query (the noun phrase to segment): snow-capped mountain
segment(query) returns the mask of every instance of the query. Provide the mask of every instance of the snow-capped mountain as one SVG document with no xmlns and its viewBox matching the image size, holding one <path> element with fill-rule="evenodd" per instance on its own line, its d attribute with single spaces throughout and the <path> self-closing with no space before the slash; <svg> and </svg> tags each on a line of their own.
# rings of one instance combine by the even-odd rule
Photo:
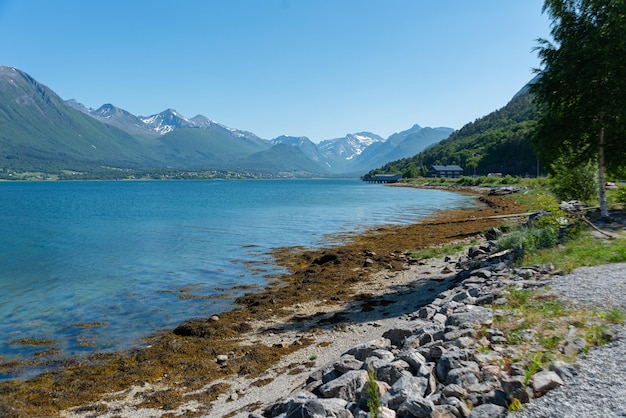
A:
<svg viewBox="0 0 626 418">
<path fill-rule="evenodd" d="M 375 143 L 385 141 L 383 138 L 375 134 L 368 132 L 361 132 L 359 133 L 346 135 L 345 137 L 322 141 L 318 145 L 319 150 L 325 155 L 330 158 L 337 158 L 343 160 L 349 161 L 354 159 L 363 152 L 363 150 Z"/>
<path fill-rule="evenodd" d="M 168 109 L 155 115 L 145 117 L 141 116 L 139 118 L 144 125 L 150 130 L 162 135 L 164 135 L 177 129 L 184 128 L 192 128 L 197 126 L 193 121 L 180 114 L 173 109 Z"/>
</svg>

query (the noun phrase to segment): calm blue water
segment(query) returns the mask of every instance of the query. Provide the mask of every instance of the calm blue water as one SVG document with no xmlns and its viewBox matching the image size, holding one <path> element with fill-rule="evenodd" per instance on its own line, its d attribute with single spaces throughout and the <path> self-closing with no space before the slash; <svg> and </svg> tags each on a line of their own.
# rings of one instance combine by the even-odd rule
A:
<svg viewBox="0 0 626 418">
<path fill-rule="evenodd" d="M 192 288 L 190 294 L 204 296 L 220 293 L 237 284 L 264 284 L 264 274 L 250 268 L 250 263 L 266 258 L 265 253 L 276 246 L 326 246 L 325 234 L 357 231 L 361 228 L 378 224 L 397 224 L 411 222 L 438 209 L 473 206 L 471 197 L 446 192 L 366 184 L 357 180 L 327 180 L 73 182 L 0 183 L 0 353 L 5 359 L 29 355 L 45 348 L 11 343 L 24 338 L 53 339 L 63 355 L 75 355 L 96 350 L 124 348 L 159 329 L 170 328 L 191 317 L 216 313 L 228 308 L 228 299 L 180 299 L 180 288 Z M 76 325 L 101 321 L 107 325 L 88 328 Z"/>
</svg>

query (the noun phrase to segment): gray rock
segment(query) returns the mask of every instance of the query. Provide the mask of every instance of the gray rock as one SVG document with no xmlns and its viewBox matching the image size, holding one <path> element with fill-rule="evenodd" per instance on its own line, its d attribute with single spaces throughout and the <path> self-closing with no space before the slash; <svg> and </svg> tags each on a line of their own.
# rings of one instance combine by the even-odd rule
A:
<svg viewBox="0 0 626 418">
<path fill-rule="evenodd" d="M 393 361 L 395 357 L 393 353 L 391 351 L 384 349 L 376 349 L 371 352 L 370 356 L 367 357 L 370 359 L 377 359 L 384 360 L 388 362 L 389 362 Z"/>
<path fill-rule="evenodd" d="M 435 363 L 429 363 L 421 366 L 416 376 L 424 378 L 427 380 L 427 386 L 425 392 L 425 396 L 431 395 L 435 393 L 437 388 L 437 382 L 435 376 Z"/>
<path fill-rule="evenodd" d="M 449 384 L 442 389 L 442 394 L 448 397 L 464 398 L 467 394 L 467 390 L 461 386 L 457 384 Z"/>
<path fill-rule="evenodd" d="M 377 369 L 376 370 L 376 378 L 391 385 L 392 385 L 400 378 L 405 375 L 411 375 L 409 370 L 411 366 L 407 362 L 403 360 L 397 360 Z"/>
<path fill-rule="evenodd" d="M 322 383 L 325 384 L 337 378 L 342 374 L 333 367 L 331 367 L 329 368 L 323 372 L 322 379 Z"/>
<path fill-rule="evenodd" d="M 468 418 L 471 412 L 467 404 L 460 399 L 456 397 L 446 397 L 444 403 L 445 404 L 454 406 L 458 412 L 457 417 L 464 418 Z"/>
<path fill-rule="evenodd" d="M 434 411 L 435 406 L 431 400 L 422 397 L 414 396 L 410 396 L 398 409 L 398 414 L 402 416 L 407 416 L 419 418 L 427 418 L 431 417 Z"/>
<path fill-rule="evenodd" d="M 374 351 L 380 349 L 387 349 L 392 345 L 389 339 L 382 337 L 356 346 L 347 351 L 346 354 L 352 355 L 357 359 L 363 361 L 367 358 L 371 356 Z"/>
<path fill-rule="evenodd" d="M 485 238 L 488 240 L 496 240 L 502 236 L 502 232 L 499 228 L 493 227 L 492 227 L 485 232 Z"/>
<path fill-rule="evenodd" d="M 530 398 L 524 381 L 524 377 L 520 376 L 515 376 L 513 377 L 508 377 L 501 380 L 501 385 L 502 389 L 505 394 L 508 401 L 512 401 L 516 399 L 523 403 L 527 403 Z"/>
<path fill-rule="evenodd" d="M 561 352 L 567 356 L 575 356 L 585 351 L 587 347 L 587 343 L 585 339 L 578 337 L 579 338 L 574 338 L 566 340 L 563 344 L 561 348 Z"/>
<path fill-rule="evenodd" d="M 446 325 L 449 325 L 461 327 L 472 327 L 474 324 L 491 326 L 493 323 L 493 313 L 491 309 L 478 306 L 469 305 L 465 312 L 454 313 L 447 318 Z"/>
<path fill-rule="evenodd" d="M 462 337 L 468 337 L 472 338 L 476 337 L 476 332 L 473 328 L 469 327 L 462 327 L 449 327 L 450 331 L 444 333 L 444 340 L 453 342 Z"/>
<path fill-rule="evenodd" d="M 425 364 L 427 362 L 424 356 L 415 350 L 407 350 L 409 351 L 404 351 L 399 354 L 398 359 L 405 361 L 409 365 L 415 374 L 419 370 L 421 365 Z"/>
<path fill-rule="evenodd" d="M 448 350 L 444 347 L 440 345 L 432 345 L 429 350 L 429 355 L 431 359 L 437 360 L 441 358 L 444 354 L 448 352 Z"/>
<path fill-rule="evenodd" d="M 446 381 L 449 372 L 453 369 L 463 367 L 463 362 L 469 360 L 473 358 L 467 350 L 455 350 L 453 351 L 449 351 L 444 353 L 438 361 L 435 369 L 437 378 L 442 382 Z"/>
<path fill-rule="evenodd" d="M 478 306 L 487 305 L 488 305 L 492 304 L 494 300 L 494 296 L 493 293 L 488 292 L 490 293 L 485 293 L 480 296 L 476 297 L 475 301 L 474 299 L 474 304 Z"/>
<path fill-rule="evenodd" d="M 457 418 L 460 414 L 458 410 L 455 406 L 451 405 L 435 405 L 432 415 L 432 418 Z"/>
<path fill-rule="evenodd" d="M 544 394 L 551 390 L 563 385 L 564 383 L 557 373 L 550 371 L 546 371 L 544 370 L 532 376 L 531 381 L 531 385 L 535 391 Z"/>
<path fill-rule="evenodd" d="M 474 338 L 464 336 L 457 339 L 454 344 L 456 346 L 460 348 L 469 348 L 475 345 L 476 344 L 476 340 L 472 339 Z"/>
<path fill-rule="evenodd" d="M 490 404 L 484 404 L 476 406 L 472 409 L 469 418 L 505 418 L 509 415 L 507 409 L 501 406 Z"/>
<path fill-rule="evenodd" d="M 355 357 L 349 354 L 343 354 L 338 361 L 333 364 L 333 368 L 340 374 L 344 374 L 351 370 L 360 370 L 363 366 L 364 362 L 356 359 Z"/>
<path fill-rule="evenodd" d="M 417 311 L 417 316 L 422 319 L 431 320 L 434 315 L 437 311 L 435 307 L 431 305 L 427 305 L 419 309 L 418 313 Z"/>
<path fill-rule="evenodd" d="M 561 361 L 557 361 L 550 366 L 550 370 L 556 372 L 562 380 L 566 380 L 571 379 L 578 374 L 578 370 L 576 365 L 571 364 Z"/>
<path fill-rule="evenodd" d="M 346 409 L 347 402 L 340 399 L 312 399 L 302 403 L 294 403 L 288 410 L 286 414 L 286 418 L 324 418 L 328 417 L 341 418 L 352 418 L 352 414 Z"/>
<path fill-rule="evenodd" d="M 356 371 L 349 371 L 343 375 L 319 387 L 319 392 L 326 398 L 339 398 L 348 401 L 356 401 L 359 393 L 363 386 L 367 381 L 367 372 L 364 370 L 360 370 Z"/>
<path fill-rule="evenodd" d="M 465 367 L 461 367 L 450 371 L 445 380 L 445 384 L 458 384 L 467 388 L 468 388 L 479 383 L 479 379 L 476 373 L 471 368 Z"/>
<path fill-rule="evenodd" d="M 415 330 L 408 327 L 401 326 L 403 327 L 393 328 L 387 331 L 383 335 L 383 337 L 390 340 L 391 344 L 394 346 L 401 346 L 404 342 L 406 338 L 414 334 Z"/>
<path fill-rule="evenodd" d="M 485 251 L 477 246 L 471 246 L 468 250 L 468 257 L 471 258 L 476 258 L 485 255 L 486 253 Z"/>
<path fill-rule="evenodd" d="M 381 399 L 382 403 L 392 409 L 396 410 L 408 399 L 412 397 L 422 397 L 424 396 L 429 383 L 427 379 L 422 377 L 410 376 L 405 375 L 396 381 L 389 391 Z"/>
<path fill-rule="evenodd" d="M 452 295 L 451 300 L 455 302 L 459 302 L 466 303 L 471 299 L 471 297 L 467 291 L 463 290 L 458 291 Z"/>
<path fill-rule="evenodd" d="M 487 268 L 483 268 L 476 270 L 472 271 L 470 278 L 471 277 L 476 277 L 484 279 L 488 279 L 492 277 L 492 272 Z"/>
</svg>

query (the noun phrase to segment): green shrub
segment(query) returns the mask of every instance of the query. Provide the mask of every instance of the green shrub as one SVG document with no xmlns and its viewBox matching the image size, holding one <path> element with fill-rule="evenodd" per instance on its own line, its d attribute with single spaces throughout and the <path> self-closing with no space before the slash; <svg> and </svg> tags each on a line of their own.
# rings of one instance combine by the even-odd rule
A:
<svg viewBox="0 0 626 418">
<path fill-rule="evenodd" d="M 543 227 L 533 226 L 526 226 L 503 236 L 498 240 L 497 247 L 499 251 L 510 249 L 519 250 L 520 248 L 524 252 L 531 252 L 538 249 L 545 248 L 551 248 L 555 246 L 559 243 L 559 228 L 547 226 Z"/>
<path fill-rule="evenodd" d="M 626 206 L 626 187 L 619 187 L 615 194 L 617 203 L 619 203 Z"/>
<path fill-rule="evenodd" d="M 574 200 L 580 200 L 586 202 L 591 202 L 596 198 L 598 193 L 595 163 L 591 161 L 586 164 L 581 164 L 573 167 L 566 162 L 563 157 L 551 166 L 553 173 L 550 180 L 550 186 L 557 199 L 565 201 Z"/>
<path fill-rule="evenodd" d="M 377 418 L 381 415 L 379 413 L 381 405 L 381 397 L 376 379 L 376 374 L 372 364 L 370 364 L 367 371 L 367 377 L 368 377 L 366 385 L 368 395 L 367 404 L 370 414 L 368 415 L 372 418 Z"/>
</svg>

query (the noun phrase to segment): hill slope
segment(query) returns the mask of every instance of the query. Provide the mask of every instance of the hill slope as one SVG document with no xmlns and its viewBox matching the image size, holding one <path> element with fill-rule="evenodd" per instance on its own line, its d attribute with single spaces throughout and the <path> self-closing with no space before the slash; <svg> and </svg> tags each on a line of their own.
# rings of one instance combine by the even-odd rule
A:
<svg viewBox="0 0 626 418">
<path fill-rule="evenodd" d="M 465 169 L 465 175 L 484 175 L 494 172 L 512 175 L 534 175 L 537 171 L 537 157 L 531 146 L 530 141 L 536 110 L 529 93 L 523 88 L 506 106 L 470 123 L 435 145 L 412 157 L 399 160 L 386 164 L 378 169 L 373 170 L 368 174 L 383 173 L 403 173 L 403 177 L 415 177 L 423 174 L 433 165 L 458 165 Z"/>
<path fill-rule="evenodd" d="M 54 92 L 18 69 L 0 66 L 0 146 L 0 160 L 3 168 L 29 169 L 34 166 L 53 169 L 105 165 L 112 165 L 124 167 L 145 165 L 154 163 L 156 156 L 135 137 L 112 126 L 103 124 L 80 112 L 67 106 Z"/>
</svg>

